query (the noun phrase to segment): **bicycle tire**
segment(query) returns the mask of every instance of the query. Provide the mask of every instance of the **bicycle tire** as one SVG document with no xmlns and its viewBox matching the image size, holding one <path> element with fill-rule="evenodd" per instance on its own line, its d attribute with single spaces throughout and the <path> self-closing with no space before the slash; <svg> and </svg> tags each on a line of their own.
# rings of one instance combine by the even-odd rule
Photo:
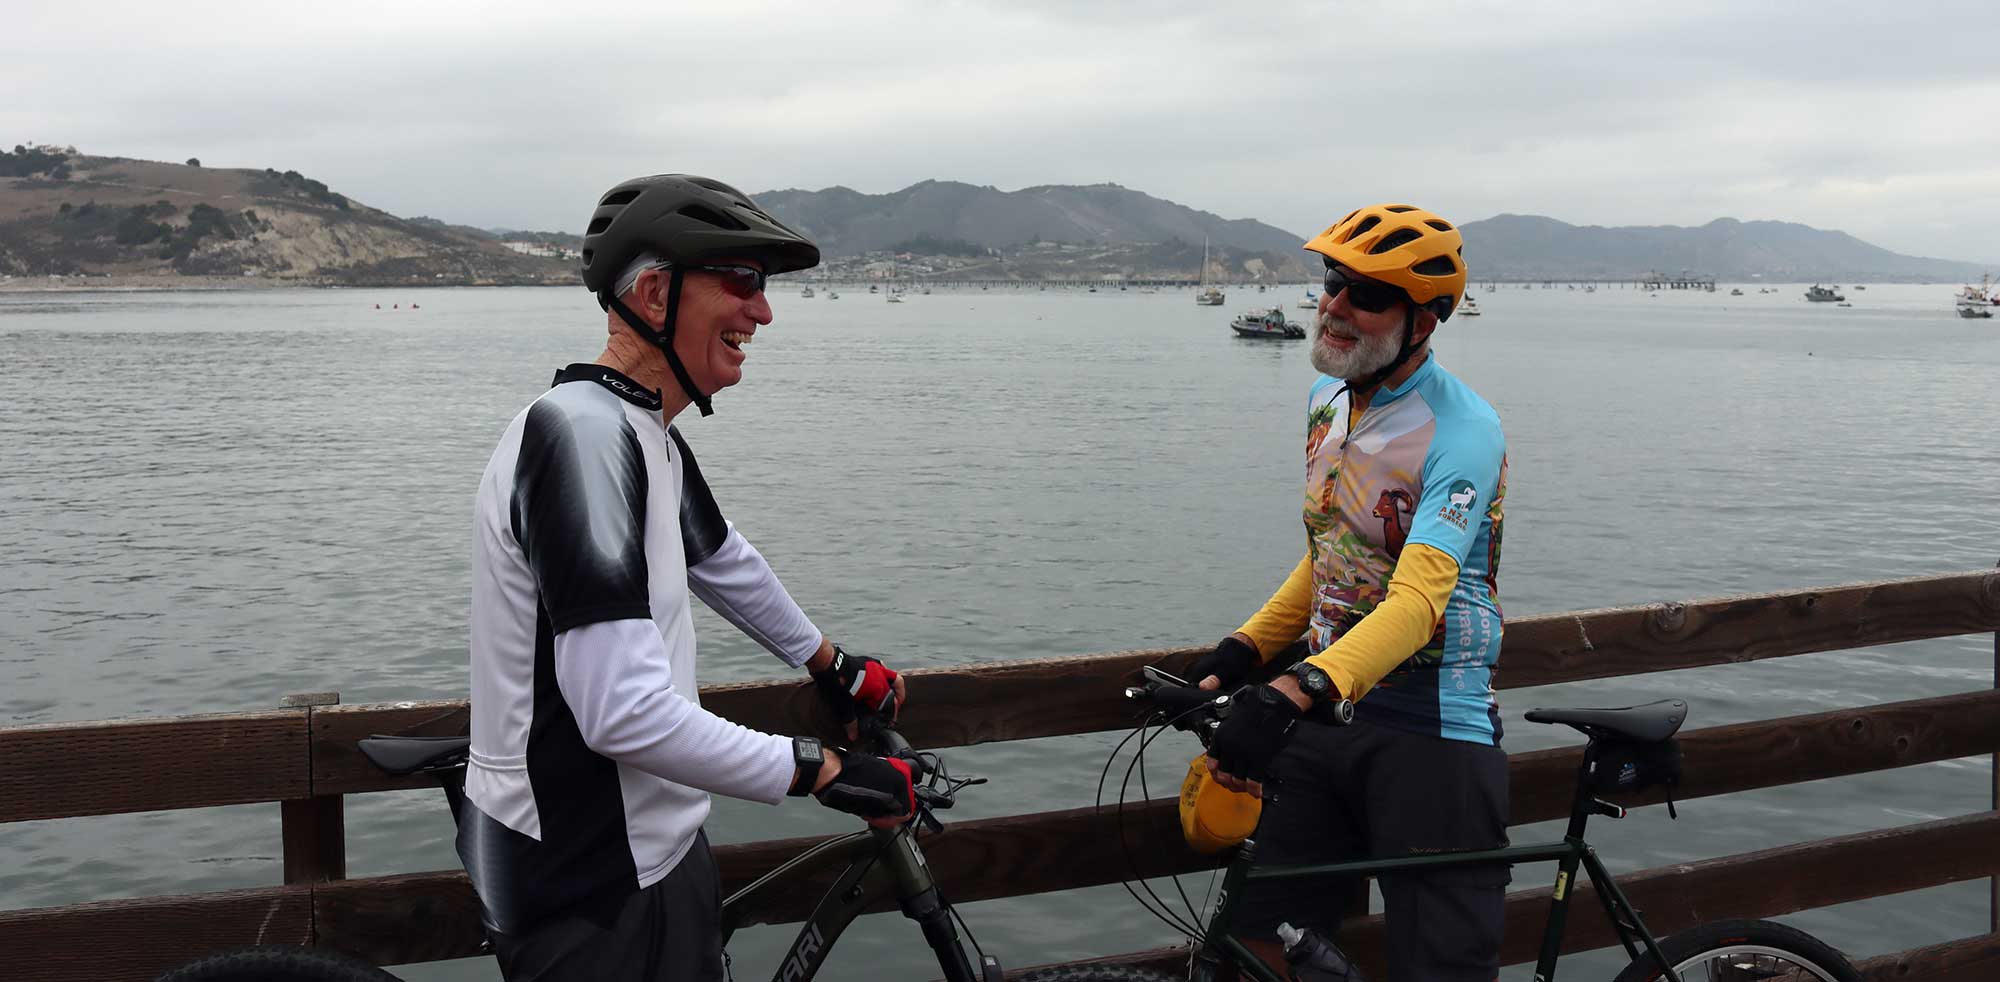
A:
<svg viewBox="0 0 2000 982">
<path fill-rule="evenodd" d="M 291 945 L 264 945 L 213 954 L 163 973 L 154 982 L 402 982 L 396 976 L 359 960 L 327 951 Z"/>
<path fill-rule="evenodd" d="M 1679 976 L 1707 962 L 1734 956 L 1746 960 L 1769 957 L 1785 959 L 1791 971 L 1804 971 L 1805 977 L 1828 982 L 1860 982 L 1860 974 L 1839 951 L 1808 934 L 1782 924 L 1766 920 L 1735 919 L 1702 924 L 1661 941 L 1661 949 Z M 1659 982 L 1667 977 L 1650 958 L 1641 957 L 1618 974 L 1613 982 Z M 1720 977 L 1724 979 L 1753 979 L 1767 977 L 1750 971 Z M 1711 971 L 1698 978 L 1703 982 L 1718 978 Z"/>
<path fill-rule="evenodd" d="M 1038 969 L 1025 973 L 1018 978 L 1016 982 L 1185 982 L 1185 980 L 1156 970 L 1127 965 L 1098 965 L 1060 966 Z"/>
</svg>

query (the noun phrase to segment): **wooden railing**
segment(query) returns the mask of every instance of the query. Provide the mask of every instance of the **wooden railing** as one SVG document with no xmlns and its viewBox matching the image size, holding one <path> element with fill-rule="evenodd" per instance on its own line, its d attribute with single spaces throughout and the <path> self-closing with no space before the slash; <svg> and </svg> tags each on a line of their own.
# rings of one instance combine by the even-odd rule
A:
<svg viewBox="0 0 2000 982">
<path fill-rule="evenodd" d="M 0 728 L 0 823 L 280 801 L 284 885 L 0 912 L 0 944 L 11 980 L 138 980 L 211 951 L 260 942 L 302 943 L 343 950 L 385 966 L 467 956 L 481 950 L 476 898 L 457 869 L 345 880 L 343 796 L 427 785 L 380 775 L 355 749 L 355 740 L 371 733 L 464 733 L 469 713 L 464 701 L 343 707 L 327 693 L 296 696 L 274 711 Z M 1982 571 L 1803 591 L 1535 616 L 1507 621 L 1500 684 L 1510 688 L 1755 660 L 2000 630 L 2000 572 Z M 1620 880 L 1655 930 L 1667 932 L 1720 916 L 1769 916 L 1990 876 L 2000 902 L 2000 777 L 1996 777 L 1994 811 L 1633 873 Z M 1686 779 L 1676 796 L 1697 798 L 2000 751 L 2000 688 L 1683 732 Z M 905 713 L 901 729 L 916 746 L 935 748 L 1128 728 L 1131 717 L 1119 691 L 1142 664 L 1178 668 L 1200 650 L 1175 648 L 910 672 L 912 687 L 923 694 Z M 1102 848 L 1108 820 L 1084 808 L 953 823 L 925 844 L 932 869 L 959 902 L 1115 883 L 1136 873 L 1124 856 Z M 812 693 L 788 680 L 704 688 L 704 706 L 749 726 L 779 732 L 811 732 L 822 725 Z M 2000 922 L 1983 935 L 1871 960 L 1869 978 L 1989 979 L 2000 975 Z M 1579 748 L 1513 754 L 1513 824 L 1539 822 L 1565 814 Z M 1220 861 L 1183 847 L 1170 798 L 1126 808 L 1127 835 L 1144 877 L 1210 869 Z M 818 840 L 792 839 L 719 847 L 725 890 L 743 884 Z M 1530 961 L 1549 891 L 1530 889 L 1509 894 L 1505 959 Z M 832 881 L 829 867 L 755 914 L 761 924 L 803 919 L 805 900 Z M 1351 921 L 1341 939 L 1366 964 L 1379 959 L 1380 917 Z M 1597 919 L 1579 917 L 1568 931 L 1569 951 L 1614 944 Z M 1164 949 L 1109 957 L 1170 966 L 1177 952 Z"/>
</svg>

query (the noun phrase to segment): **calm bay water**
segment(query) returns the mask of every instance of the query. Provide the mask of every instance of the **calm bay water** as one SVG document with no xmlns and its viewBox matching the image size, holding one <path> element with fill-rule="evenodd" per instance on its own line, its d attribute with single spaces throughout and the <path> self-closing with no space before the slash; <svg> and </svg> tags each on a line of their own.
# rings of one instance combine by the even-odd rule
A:
<svg viewBox="0 0 2000 982">
<path fill-rule="evenodd" d="M 562 364 L 595 356 L 603 317 L 580 289 L 0 295 L 0 681 L 0 725 L 274 707 L 284 693 L 336 688 L 348 704 L 463 695 L 471 491 L 501 429 Z M 1208 641 L 1234 628 L 1287 573 L 1302 549 L 1298 495 L 1305 392 L 1313 377 L 1304 343 L 1240 342 L 1184 293 L 957 292 L 891 305 L 860 291 L 810 301 L 785 287 L 750 353 L 745 384 L 720 395 L 716 418 L 680 420 L 722 505 L 827 631 L 901 669 Z M 1870 286 L 1849 310 L 1806 304 L 1791 286 L 1771 295 L 1477 289 L 1486 315 L 1445 325 L 1439 357 L 1499 408 L 1510 443 L 1509 528 L 1499 583 L 1509 615 L 1986 568 L 2000 557 L 2000 454 L 1991 435 L 2000 400 L 2000 327 L 1952 317 L 1946 286 Z M 280 877 L 276 805 L 0 825 L 0 909 L 277 883 Z M 1520 721 L 1527 707 L 1688 697 L 1698 727 L 1992 686 L 1993 639 L 1970 637 L 1501 694 L 1510 751 L 1560 745 L 1570 736 Z M 1651 808 L 1593 833 L 1614 869 L 1643 868 L 1986 809 L 1990 769 L 1983 757 L 1687 803 L 1677 824 Z M 963 907 L 977 938 L 1012 966 L 1146 947 L 1173 939 L 1115 887 Z M 950 817 L 1001 815 L 1089 804 L 1111 735 L 952 750 L 953 770 L 990 776 Z M 1859 956 L 1956 938 L 1987 929 L 1984 881 L 1787 917 Z M 448 820 L 434 791 L 349 800 L 350 873 L 355 876 L 452 867 Z M 930 977 L 919 936 L 896 914 L 864 918 L 835 951 L 828 978 Z M 846 819 L 818 806 L 719 802 L 709 833 L 718 843 L 845 831 Z M 786 669 L 704 610 L 698 613 L 704 683 L 770 677 Z M 740 979 L 767 976 L 790 931 L 757 928 L 732 946 Z M 401 969 L 411 979 L 492 979 L 489 961 Z M 1153 781 L 1174 781 L 1193 744 L 1161 754 Z M 1234 291 L 1227 311 L 1299 295 Z M 1581 960 L 1565 974 L 1610 974 L 1610 960 Z M 1550 873 L 1524 867 L 1516 884 L 1540 884 Z"/>
</svg>

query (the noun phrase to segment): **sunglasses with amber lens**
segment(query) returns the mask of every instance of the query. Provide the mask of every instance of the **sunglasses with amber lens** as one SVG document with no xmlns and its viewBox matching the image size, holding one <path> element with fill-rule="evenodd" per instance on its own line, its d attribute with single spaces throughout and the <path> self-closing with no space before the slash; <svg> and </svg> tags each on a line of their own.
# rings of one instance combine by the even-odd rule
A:
<svg viewBox="0 0 2000 982">
<path fill-rule="evenodd" d="M 1409 296 L 1401 289 L 1391 285 L 1359 277 L 1341 267 L 1329 265 L 1326 270 L 1323 286 L 1326 295 L 1330 298 L 1336 297 L 1344 290 L 1347 295 L 1349 304 L 1355 308 L 1370 313 L 1383 313 L 1399 302 L 1406 301 Z"/>
<path fill-rule="evenodd" d="M 713 273 L 719 276 L 726 291 L 740 299 L 748 299 L 765 290 L 768 279 L 766 272 L 750 266 L 729 264 L 725 265 L 685 265 L 683 269 Z"/>
</svg>

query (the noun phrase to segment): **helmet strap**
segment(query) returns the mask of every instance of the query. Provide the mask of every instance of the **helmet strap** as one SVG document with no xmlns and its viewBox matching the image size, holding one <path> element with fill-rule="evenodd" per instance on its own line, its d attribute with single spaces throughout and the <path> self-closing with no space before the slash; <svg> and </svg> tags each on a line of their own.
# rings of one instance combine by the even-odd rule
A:
<svg viewBox="0 0 2000 982">
<path fill-rule="evenodd" d="M 657 332 L 608 291 L 599 298 L 608 308 L 613 310 L 639 335 L 649 341 L 663 353 L 670 369 L 681 388 L 704 417 L 714 415 L 710 399 L 697 388 L 673 347 L 675 328 L 684 275 L 683 269 L 672 267 L 662 329 Z"/>
</svg>

